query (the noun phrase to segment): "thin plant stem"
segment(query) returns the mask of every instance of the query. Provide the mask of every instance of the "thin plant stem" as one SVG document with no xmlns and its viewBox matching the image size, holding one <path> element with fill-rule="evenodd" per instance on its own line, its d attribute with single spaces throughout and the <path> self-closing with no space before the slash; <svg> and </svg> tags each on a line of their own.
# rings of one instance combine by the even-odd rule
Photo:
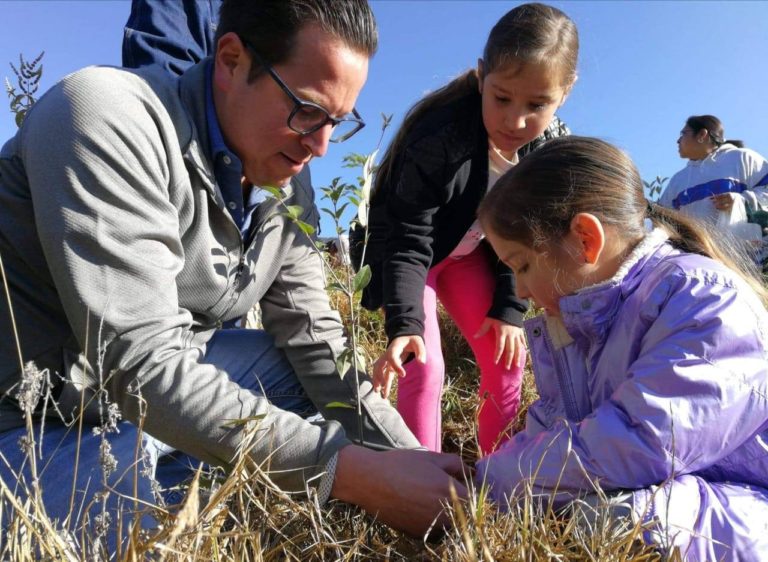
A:
<svg viewBox="0 0 768 562">
<path fill-rule="evenodd" d="M 66 525 L 68 527 L 70 518 L 74 512 L 74 504 L 77 488 L 77 477 L 79 470 L 79 466 L 83 426 L 85 403 L 85 386 L 80 390 L 80 402 L 78 414 L 78 435 L 76 445 L 75 458 L 73 472 L 72 488 L 69 508 L 67 516 Z M 85 341 L 84 350 L 88 349 L 89 328 L 90 320 L 90 312 L 88 309 L 86 312 Z"/>
<path fill-rule="evenodd" d="M 30 470 L 32 478 L 32 488 L 34 493 L 35 501 L 39 501 L 42 506 L 36 459 L 34 451 L 35 446 L 34 428 L 33 426 L 31 412 L 25 411 L 25 423 L 29 440 L 29 451 L 33 452 L 28 455 L 30 463 Z M 19 337 L 11 300 L 10 290 L 8 285 L 7 278 L 1 254 L 0 255 L 0 273 L 2 277 L 12 329 L 19 361 L 20 375 L 23 376 L 24 372 L 24 365 Z"/>
</svg>

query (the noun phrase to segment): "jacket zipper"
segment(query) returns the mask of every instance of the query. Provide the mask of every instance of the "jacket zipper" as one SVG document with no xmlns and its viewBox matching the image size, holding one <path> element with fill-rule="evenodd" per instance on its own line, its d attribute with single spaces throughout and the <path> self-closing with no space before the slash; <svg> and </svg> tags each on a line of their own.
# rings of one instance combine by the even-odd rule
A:
<svg viewBox="0 0 768 562">
<path fill-rule="evenodd" d="M 548 331 L 542 326 L 538 325 L 533 328 L 532 332 L 535 337 L 537 331 L 543 337 L 542 341 L 546 351 L 553 360 L 552 363 L 555 369 L 556 378 L 563 402 L 566 415 L 568 419 L 573 421 L 581 419 L 580 415 L 567 373 L 566 365 L 561 356 L 561 354 L 556 352 L 550 340 Z M 543 322 L 538 323 L 543 325 Z"/>
</svg>

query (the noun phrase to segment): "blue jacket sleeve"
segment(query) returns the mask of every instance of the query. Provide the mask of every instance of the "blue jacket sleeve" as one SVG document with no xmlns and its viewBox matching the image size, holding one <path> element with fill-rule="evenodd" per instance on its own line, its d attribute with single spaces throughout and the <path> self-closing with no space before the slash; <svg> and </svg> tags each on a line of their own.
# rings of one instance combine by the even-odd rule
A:
<svg viewBox="0 0 768 562">
<path fill-rule="evenodd" d="M 222 0 L 132 0 L 130 16 L 125 26 L 122 50 L 123 66 L 129 68 L 137 68 L 154 64 L 160 65 L 173 74 L 179 75 L 214 51 L 214 39 Z"/>
</svg>

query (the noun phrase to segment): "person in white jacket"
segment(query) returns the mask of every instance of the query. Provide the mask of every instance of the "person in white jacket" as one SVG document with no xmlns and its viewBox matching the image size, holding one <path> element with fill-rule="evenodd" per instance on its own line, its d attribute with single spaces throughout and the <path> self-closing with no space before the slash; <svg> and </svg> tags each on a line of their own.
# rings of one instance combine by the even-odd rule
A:
<svg viewBox="0 0 768 562">
<path fill-rule="evenodd" d="M 762 234 L 759 226 L 748 224 L 748 211 L 758 210 L 759 206 L 768 204 L 768 161 L 755 151 L 745 148 L 741 141 L 725 140 L 722 122 L 717 117 L 710 115 L 688 117 L 677 141 L 680 157 L 689 159 L 688 165 L 673 176 L 659 201 L 661 205 L 678 210 L 687 215 L 728 230 L 736 236 L 743 239 L 759 241 Z"/>
</svg>

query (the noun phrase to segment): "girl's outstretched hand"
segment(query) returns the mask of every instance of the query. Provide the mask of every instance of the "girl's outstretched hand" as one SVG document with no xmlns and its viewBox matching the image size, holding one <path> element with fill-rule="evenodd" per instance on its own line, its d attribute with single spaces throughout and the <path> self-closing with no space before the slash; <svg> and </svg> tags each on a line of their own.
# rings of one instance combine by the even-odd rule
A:
<svg viewBox="0 0 768 562">
<path fill-rule="evenodd" d="M 403 365 L 413 358 L 422 363 L 426 362 L 426 350 L 422 337 L 414 335 L 396 337 L 390 343 L 384 354 L 374 363 L 372 377 L 374 391 L 378 392 L 385 398 L 390 394 L 392 383 L 396 376 L 404 377 L 406 373 Z"/>
<path fill-rule="evenodd" d="M 474 337 L 477 338 L 483 337 L 488 331 L 492 329 L 496 337 L 496 343 L 494 357 L 494 363 L 497 364 L 503 359 L 505 368 L 510 369 L 513 365 L 522 368 L 525 361 L 525 338 L 522 328 L 514 326 L 494 318 L 486 317 L 480 328 Z"/>
</svg>

